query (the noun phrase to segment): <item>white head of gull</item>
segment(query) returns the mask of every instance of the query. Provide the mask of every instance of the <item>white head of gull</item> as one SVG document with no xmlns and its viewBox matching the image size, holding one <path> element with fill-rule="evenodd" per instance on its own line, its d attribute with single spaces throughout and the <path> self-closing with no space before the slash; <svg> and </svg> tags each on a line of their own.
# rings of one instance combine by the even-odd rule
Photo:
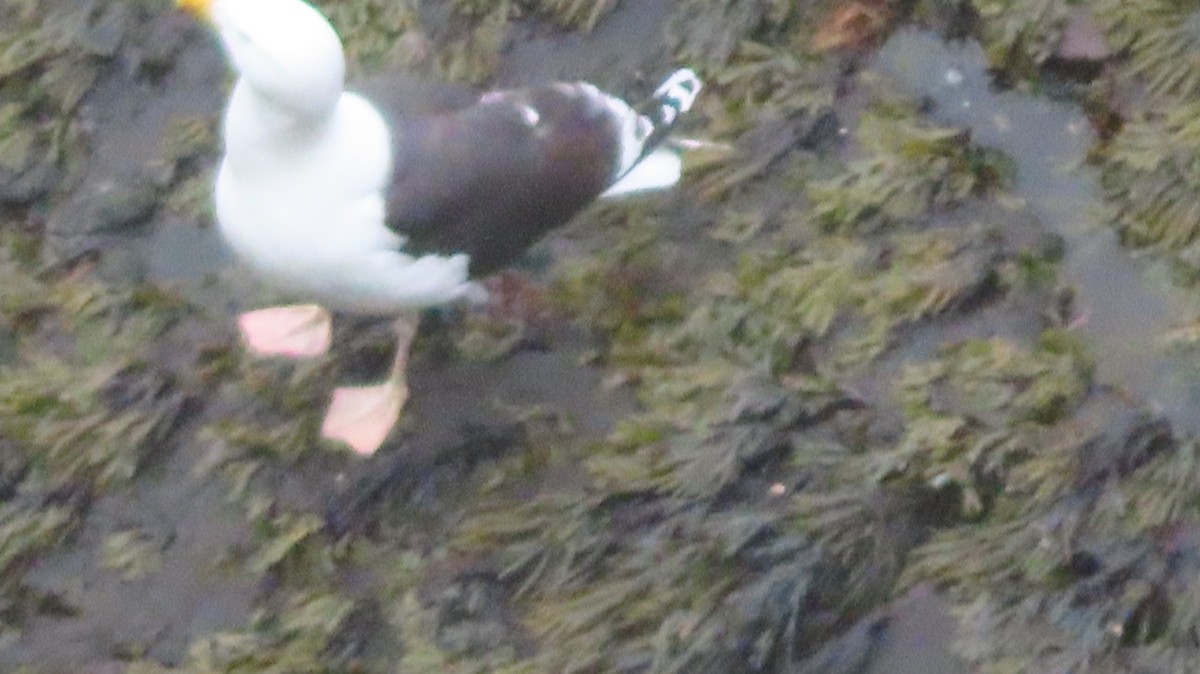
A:
<svg viewBox="0 0 1200 674">
<path fill-rule="evenodd" d="M 595 198 L 668 187 L 680 179 L 681 160 L 663 141 L 679 116 L 690 108 L 702 85 L 691 70 L 678 70 L 643 104 L 635 107 L 584 82 L 562 83 L 482 94 L 459 87 L 400 80 L 373 99 L 345 90 L 342 42 L 326 18 L 304 0 L 176 0 L 180 6 L 212 24 L 238 77 L 223 119 L 224 154 L 214 188 L 218 227 L 238 258 L 273 287 L 316 305 L 270 308 L 241 315 L 238 325 L 250 350 L 260 355 L 311 356 L 329 349 L 331 317 L 322 306 L 345 312 L 403 316 L 397 323 L 400 342 L 392 374 L 379 386 L 336 389 L 322 433 L 369 454 L 384 441 L 408 395 L 403 370 L 416 324 L 413 309 L 487 296 L 473 279 L 511 264 L 545 233 L 563 224 Z"/>
</svg>

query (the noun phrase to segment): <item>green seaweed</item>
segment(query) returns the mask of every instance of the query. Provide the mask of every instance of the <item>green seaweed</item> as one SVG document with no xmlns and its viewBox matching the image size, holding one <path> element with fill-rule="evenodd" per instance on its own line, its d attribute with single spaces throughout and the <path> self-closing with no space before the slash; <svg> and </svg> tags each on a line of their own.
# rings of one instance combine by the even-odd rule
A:
<svg viewBox="0 0 1200 674">
<path fill-rule="evenodd" d="M 19 583 L 21 567 L 35 562 L 39 555 L 61 543 L 73 530 L 76 524 L 72 510 L 65 507 L 49 507 L 34 511 L 9 503 L 0 507 L 0 578 L 5 578 L 5 594 L 12 592 L 14 584 Z"/>
<path fill-rule="evenodd" d="M 353 602 L 335 595 L 310 592 L 287 596 L 278 610 L 259 609 L 247 631 L 219 633 L 193 643 L 189 650 L 188 666 L 222 674 L 323 674 L 330 671 L 333 664 L 326 659 L 327 648 L 353 610 Z"/>
<path fill-rule="evenodd" d="M 550 16 L 562 27 L 580 30 L 586 33 L 591 31 L 606 16 L 615 10 L 622 0 L 538 0 L 531 5 L 539 12 Z"/>
<path fill-rule="evenodd" d="M 442 79 L 480 84 L 489 78 L 497 66 L 508 31 L 508 14 L 501 9 L 492 11 L 475 21 L 470 28 L 447 40 L 444 47 L 438 50 L 430 60 L 432 71 Z"/>
<path fill-rule="evenodd" d="M 116 532 L 106 537 L 101 547 L 101 566 L 119 573 L 124 581 L 135 581 L 157 572 L 162 564 L 161 546 L 136 529 L 129 529 Z"/>
<path fill-rule="evenodd" d="M 1190 101 L 1198 89 L 1196 27 L 1199 15 L 1191 8 L 1174 2 L 1159 1 L 1142 4 L 1135 10 L 1124 3 L 1104 2 L 1097 13 L 1114 45 L 1125 50 L 1129 57 L 1119 64 L 1119 82 L 1136 82 L 1146 93 L 1117 109 L 1124 121 L 1108 143 L 1095 153 L 1102 170 L 1101 178 L 1112 222 L 1121 235 L 1124 244 L 1134 247 L 1150 247 L 1180 268 L 1179 279 L 1194 284 L 1200 259 L 1195 243 L 1200 211 L 1195 195 L 1200 185 L 1190 158 L 1199 144 L 1193 120 L 1196 106 Z M 1109 94 L 1101 104 L 1113 105 Z"/>
<path fill-rule="evenodd" d="M 205 116 L 174 116 L 160 141 L 160 156 L 164 160 L 172 163 L 215 153 L 219 143 L 217 132 L 217 119 Z"/>
<path fill-rule="evenodd" d="M 417 3 L 412 0 L 358 0 L 351 2 L 332 0 L 318 0 L 315 4 L 327 15 L 341 37 L 352 72 L 361 72 L 395 65 L 411 55 L 403 52 L 406 43 L 405 36 L 418 32 L 421 26 Z"/>
<path fill-rule="evenodd" d="M 564 28 L 590 32 L 606 16 L 618 7 L 621 0 L 601 0 L 594 2 L 586 2 L 582 0 L 502 0 L 498 3 L 485 0 L 454 0 L 453 5 L 460 15 L 477 19 L 481 17 L 500 15 L 506 20 L 513 20 L 532 15 L 549 17 L 557 24 Z"/>
<path fill-rule="evenodd" d="M 1112 206 L 1112 219 L 1119 226 L 1124 244 L 1137 247 L 1158 246 L 1191 261 L 1196 256 L 1194 243 L 1200 230 L 1200 201 L 1195 196 L 1200 177 L 1195 168 L 1192 149 L 1200 147 L 1200 128 L 1195 123 L 1197 107 L 1194 103 L 1182 102 L 1160 110 L 1148 111 L 1129 121 L 1104 149 L 1102 180 L 1106 198 Z"/>
<path fill-rule="evenodd" d="M 1039 462 L 1048 460 L 1047 434 L 1041 429 L 1066 417 L 1083 398 L 1090 380 L 1091 365 L 1074 348 L 1061 349 L 1052 337 L 1046 337 L 1038 350 L 1031 354 L 1002 341 L 965 342 L 948 348 L 943 358 L 918 366 L 909 366 L 897 381 L 898 395 L 904 402 L 910 422 L 895 449 L 876 456 L 874 474 L 885 480 L 902 480 L 935 489 L 954 487 L 961 490 L 963 512 L 975 518 L 992 498 L 990 492 L 1000 488 L 1014 492 L 1017 486 L 1037 492 L 1046 492 L 1021 471 L 1027 461 Z M 1053 473 L 1036 473 L 1044 479 L 1054 480 Z"/>
<path fill-rule="evenodd" d="M 1003 185 L 1011 170 L 999 154 L 969 144 L 965 133 L 957 128 L 932 126 L 914 119 L 912 110 L 897 106 L 875 108 L 862 116 L 856 134 L 865 157 L 850 162 L 846 174 L 809 184 L 809 192 L 815 218 L 829 228 L 860 227 L 886 227 L 910 222 L 931 212 L 961 204 L 969 197 Z"/>
<path fill-rule="evenodd" d="M 1196 68 L 1200 44 L 1196 28 L 1200 19 L 1194 7 L 1172 0 L 1150 0 L 1135 6 L 1110 0 L 1097 2 L 1099 16 L 1114 47 L 1128 52 L 1128 62 L 1122 66 L 1122 76 L 1136 79 L 1155 96 L 1174 101 L 1183 101 L 1200 92 L 1200 68 Z"/>
<path fill-rule="evenodd" d="M 1068 13 L 1074 3 L 1070 0 L 975 0 L 971 3 L 979 17 L 981 38 L 990 63 L 1007 74 L 1010 81 L 1036 77 L 1037 71 L 1054 53 L 1068 20 Z"/>
<path fill-rule="evenodd" d="M 175 309 L 159 295 L 137 291 L 113 292 L 93 283 L 69 278 L 48 284 L 33 279 L 11 261 L 2 264 L 12 282 L 0 299 L 0 310 L 8 324 L 41 331 L 41 349 L 26 341 L 15 361 L 3 366 L 5 376 L 0 387 L 0 420 L 6 437 L 18 446 L 36 470 L 55 480 L 86 481 L 97 487 L 128 482 L 173 426 L 182 406 L 183 396 L 172 388 L 169 378 L 146 363 L 142 351 L 146 344 L 161 335 L 176 319 Z"/>
<path fill-rule="evenodd" d="M 612 542 L 604 533 L 603 520 L 575 498 L 568 495 L 542 497 L 537 501 L 514 508 L 506 502 L 484 503 L 459 527 L 454 543 L 465 550 L 500 550 L 499 580 L 514 583 L 514 595 L 519 598 L 529 594 L 544 594 L 572 586 L 586 578 L 587 570 L 605 555 Z"/>
<path fill-rule="evenodd" d="M 58 168 L 69 168 L 76 162 L 68 155 L 77 154 L 84 145 L 82 132 L 74 118 L 74 113 L 99 76 L 103 57 L 88 46 L 85 36 L 100 16 L 86 6 L 30 1 L 7 9 L 5 21 L 0 22 L 0 168 L 7 169 L 6 184 L 0 192 L 6 200 L 23 203 L 39 198 L 54 185 L 48 178 Z"/>
<path fill-rule="evenodd" d="M 733 0 L 720 0 L 714 1 L 690 0 L 678 4 L 666 31 L 676 45 L 677 56 L 683 61 L 694 64 L 704 71 L 714 71 L 731 64 L 743 43 L 755 40 L 766 41 L 787 40 L 789 29 L 801 24 L 808 16 L 800 5 L 782 0 L 755 0 L 748 2 Z"/>
<path fill-rule="evenodd" d="M 77 529 L 79 521 L 73 509 L 65 506 L 48 504 L 42 507 L 31 507 L 16 503 L 0 503 L 0 591 L 0 642 L 8 641 L 18 634 L 26 616 L 34 612 L 40 599 L 24 585 L 25 572 L 34 566 L 41 557 L 67 542 Z"/>
</svg>

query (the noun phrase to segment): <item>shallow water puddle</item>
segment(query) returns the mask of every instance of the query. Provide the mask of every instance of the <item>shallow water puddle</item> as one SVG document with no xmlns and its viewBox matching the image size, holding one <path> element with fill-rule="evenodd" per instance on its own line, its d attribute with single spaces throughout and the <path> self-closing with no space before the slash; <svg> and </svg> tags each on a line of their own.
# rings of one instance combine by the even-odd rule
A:
<svg viewBox="0 0 1200 674">
<path fill-rule="evenodd" d="M 1178 431 L 1195 435 L 1200 429 L 1200 369 L 1185 356 L 1168 352 L 1164 339 L 1167 332 L 1197 313 L 1200 303 L 1170 285 L 1163 270 L 1141 261 L 1119 246 L 1115 233 L 1101 221 L 1101 202 L 1097 171 L 1083 164 L 1087 152 L 1096 140 L 1090 125 L 1079 107 L 1013 91 L 993 92 L 983 49 L 975 42 L 947 43 L 933 32 L 907 30 L 896 33 L 880 50 L 873 68 L 935 104 L 930 116 L 942 122 L 970 129 L 973 142 L 1000 150 L 1013 161 L 1016 169 L 1014 192 L 1026 201 L 1030 212 L 1066 243 L 1061 269 L 1062 279 L 1075 288 L 1078 326 L 1097 362 L 1097 381 L 1123 388 L 1161 409 Z"/>
</svg>

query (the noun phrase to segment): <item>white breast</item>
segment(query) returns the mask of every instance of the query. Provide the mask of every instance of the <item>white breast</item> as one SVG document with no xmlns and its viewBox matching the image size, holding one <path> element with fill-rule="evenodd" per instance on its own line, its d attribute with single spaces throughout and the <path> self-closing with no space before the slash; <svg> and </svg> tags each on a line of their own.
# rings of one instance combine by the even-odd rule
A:
<svg viewBox="0 0 1200 674">
<path fill-rule="evenodd" d="M 334 304 L 343 301 L 353 304 L 356 287 L 364 283 L 354 275 L 355 260 L 373 252 L 395 250 L 402 241 L 384 226 L 383 190 L 390 172 L 390 141 L 386 125 L 371 104 L 353 94 L 344 94 L 330 119 L 315 126 L 299 126 L 258 101 L 253 93 L 239 86 L 232 99 L 225 119 L 226 151 L 217 180 L 216 198 L 219 227 L 239 258 L 279 289 Z"/>
</svg>

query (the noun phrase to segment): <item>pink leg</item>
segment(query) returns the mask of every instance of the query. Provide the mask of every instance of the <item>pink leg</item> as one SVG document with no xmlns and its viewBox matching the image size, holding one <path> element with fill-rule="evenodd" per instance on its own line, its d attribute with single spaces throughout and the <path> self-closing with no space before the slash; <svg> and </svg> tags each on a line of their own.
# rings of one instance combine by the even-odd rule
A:
<svg viewBox="0 0 1200 674">
<path fill-rule="evenodd" d="M 244 313 L 238 317 L 238 326 L 248 351 L 257 356 L 283 356 L 293 358 L 301 358 L 318 356 L 328 351 L 331 343 L 332 321 L 329 312 L 317 305 L 297 305 L 270 308 Z"/>
<path fill-rule="evenodd" d="M 398 318 L 395 324 L 397 335 L 396 356 L 387 380 L 380 384 L 362 387 L 340 387 L 335 390 L 322 425 L 321 436 L 345 443 L 358 454 L 371 455 L 382 445 L 396 422 L 409 394 L 406 378 L 408 354 L 419 323 L 419 314 L 405 314 Z"/>
</svg>

